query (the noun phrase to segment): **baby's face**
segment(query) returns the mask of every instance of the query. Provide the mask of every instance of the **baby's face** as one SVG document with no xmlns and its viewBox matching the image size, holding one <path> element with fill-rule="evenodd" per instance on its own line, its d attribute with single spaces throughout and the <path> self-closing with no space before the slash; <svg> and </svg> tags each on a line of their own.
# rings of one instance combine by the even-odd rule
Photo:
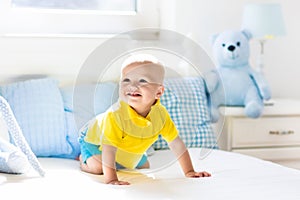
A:
<svg viewBox="0 0 300 200">
<path fill-rule="evenodd" d="M 161 66 L 156 65 L 150 62 L 146 62 L 140 63 L 134 63 L 128 66 L 123 70 L 122 75 L 120 82 L 120 96 L 122 100 L 126 102 L 141 115 L 148 113 L 155 101 L 160 98 L 162 94 L 164 89 L 162 84 L 163 80 L 164 71 L 163 71 Z"/>
</svg>

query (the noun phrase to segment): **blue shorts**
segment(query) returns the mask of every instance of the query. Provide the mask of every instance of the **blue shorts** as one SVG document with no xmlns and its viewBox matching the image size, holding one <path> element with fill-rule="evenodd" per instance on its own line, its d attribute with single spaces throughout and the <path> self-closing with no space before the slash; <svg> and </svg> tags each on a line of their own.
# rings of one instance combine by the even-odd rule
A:
<svg viewBox="0 0 300 200">
<path fill-rule="evenodd" d="M 83 137 L 80 137 L 79 141 L 80 145 L 81 151 L 82 162 L 85 163 L 87 159 L 94 155 L 101 155 L 102 153 L 99 149 L 99 145 L 95 145 L 84 141 Z M 138 167 L 137 168 L 142 166 L 146 163 L 147 159 L 147 156 L 144 154 L 136 167 Z M 124 168 L 123 166 L 117 163 L 116 164 L 117 169 L 121 169 Z"/>
</svg>

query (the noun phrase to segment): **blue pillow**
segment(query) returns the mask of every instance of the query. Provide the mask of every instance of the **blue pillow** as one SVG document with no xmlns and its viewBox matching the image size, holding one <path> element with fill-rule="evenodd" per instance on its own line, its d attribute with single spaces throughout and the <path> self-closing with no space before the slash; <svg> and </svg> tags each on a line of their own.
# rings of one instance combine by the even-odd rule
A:
<svg viewBox="0 0 300 200">
<path fill-rule="evenodd" d="M 78 85 L 76 89 L 80 92 L 80 99 L 77 99 L 77 105 L 78 107 L 74 109 L 73 102 L 74 90 L 73 86 L 69 86 L 61 87 L 60 90 L 63 98 L 65 114 L 66 118 L 66 123 L 67 131 L 66 129 L 67 138 L 69 143 L 72 147 L 72 153 L 68 155 L 62 155 L 62 157 L 69 158 L 77 158 L 80 153 L 80 146 L 78 142 L 78 132 L 79 128 L 89 120 L 96 115 L 105 112 L 113 103 L 117 101 L 118 88 L 118 84 L 115 82 L 102 82 L 104 83 L 92 84 L 82 84 Z M 85 99 L 87 92 L 91 92 L 94 98 L 92 99 L 93 105 L 89 105 Z M 76 122 L 75 119 L 75 114 L 76 116 Z"/>
<path fill-rule="evenodd" d="M 66 124 L 66 128 L 67 140 L 69 144 L 70 144 L 72 148 L 72 152 L 70 154 L 62 155 L 59 157 L 65 158 L 76 159 L 79 157 L 80 151 L 80 145 L 78 139 L 78 130 L 77 126 L 75 122 L 74 115 L 72 112 L 66 111 L 65 110 Z"/>
<path fill-rule="evenodd" d="M 63 101 L 58 85 L 58 81 L 50 78 L 42 78 L 40 79 L 33 79 L 14 83 L 7 85 L 1 86 L 1 92 L 3 96 L 8 102 L 22 130 L 25 137 L 36 156 L 44 157 L 66 155 L 72 153 L 72 148 L 67 140 L 65 115 Z"/>
<path fill-rule="evenodd" d="M 74 96 L 74 86 L 67 86 L 60 88 L 61 93 L 63 98 L 64 106 L 65 111 L 72 112 L 76 117 L 76 124 L 78 129 L 83 125 L 89 120 L 98 114 L 105 112 L 113 103 L 117 101 L 118 95 L 118 84 L 115 82 L 103 82 L 96 84 L 89 83 L 91 84 L 81 84 L 76 86 L 76 92 L 79 93 L 78 99 L 76 99 L 76 108 L 74 108 Z M 86 98 L 92 94 L 93 98 L 91 100 Z"/>
<path fill-rule="evenodd" d="M 165 92 L 161 98 L 161 102 L 167 109 L 179 132 L 179 134 L 182 139 L 187 147 L 217 148 L 217 143 L 215 134 L 211 125 L 208 106 L 208 102 L 206 94 L 205 85 L 203 78 L 199 77 L 185 77 L 183 78 L 169 78 L 165 80 L 164 84 L 165 88 Z M 154 149 L 167 149 L 168 147 L 167 143 L 164 141 L 162 137 L 158 137 L 160 138 L 153 144 Z"/>
</svg>

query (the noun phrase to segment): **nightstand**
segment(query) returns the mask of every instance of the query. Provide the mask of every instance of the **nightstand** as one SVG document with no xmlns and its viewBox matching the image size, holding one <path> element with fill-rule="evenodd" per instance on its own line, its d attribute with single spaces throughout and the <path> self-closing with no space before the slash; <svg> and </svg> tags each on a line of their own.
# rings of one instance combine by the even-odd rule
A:
<svg viewBox="0 0 300 200">
<path fill-rule="evenodd" d="M 300 169 L 300 100 L 278 99 L 272 100 L 273 104 L 266 105 L 264 109 L 263 114 L 260 118 L 254 119 L 246 117 L 244 113 L 244 109 L 241 107 L 220 107 L 220 113 L 224 116 L 224 120 L 219 120 L 217 131 L 222 129 L 218 142 L 220 149 L 230 151 L 236 152 L 253 156 L 263 159 L 273 161 L 281 164 Z"/>
</svg>

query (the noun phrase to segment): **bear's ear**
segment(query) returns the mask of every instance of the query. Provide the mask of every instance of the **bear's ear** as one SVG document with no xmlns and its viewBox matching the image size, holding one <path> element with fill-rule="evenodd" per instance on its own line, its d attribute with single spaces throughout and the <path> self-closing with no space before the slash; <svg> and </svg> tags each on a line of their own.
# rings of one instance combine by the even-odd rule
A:
<svg viewBox="0 0 300 200">
<path fill-rule="evenodd" d="M 240 31 L 245 35 L 245 36 L 249 41 L 252 37 L 252 33 L 248 30 L 246 29 L 244 29 Z"/>
<path fill-rule="evenodd" d="M 210 36 L 210 44 L 213 45 L 216 39 L 219 35 L 219 33 L 216 33 Z"/>
</svg>

